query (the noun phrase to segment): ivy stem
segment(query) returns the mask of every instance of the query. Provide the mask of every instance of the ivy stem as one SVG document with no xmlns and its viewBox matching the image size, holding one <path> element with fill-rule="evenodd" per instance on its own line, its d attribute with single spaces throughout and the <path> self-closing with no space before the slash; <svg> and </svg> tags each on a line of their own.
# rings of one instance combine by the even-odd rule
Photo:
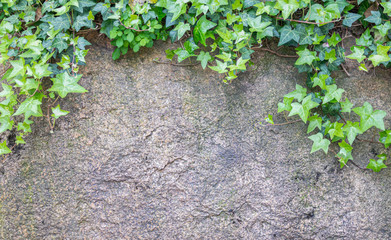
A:
<svg viewBox="0 0 391 240">
<path fill-rule="evenodd" d="M 342 120 L 343 120 L 346 125 L 347 123 L 347 122 L 343 117 L 339 111 L 338 114 Z"/>
</svg>

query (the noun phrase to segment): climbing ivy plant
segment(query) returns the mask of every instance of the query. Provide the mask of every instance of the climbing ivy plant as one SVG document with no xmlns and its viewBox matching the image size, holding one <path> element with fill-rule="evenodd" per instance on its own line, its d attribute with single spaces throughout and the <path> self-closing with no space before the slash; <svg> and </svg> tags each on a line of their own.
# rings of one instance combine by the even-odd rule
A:
<svg viewBox="0 0 391 240">
<path fill-rule="evenodd" d="M 137 52 L 142 47 L 152 47 L 156 40 L 168 40 L 181 43 L 179 48 L 166 51 L 167 61 L 159 62 L 179 65 L 184 61 L 191 62 L 182 65 L 200 64 L 204 69 L 209 68 L 221 74 L 227 84 L 236 79 L 239 73 L 245 71 L 253 65 L 252 55 L 257 49 L 282 55 L 267 47 L 268 41 L 276 41 L 279 47 L 285 46 L 294 48 L 297 54 L 295 65 L 299 72 L 307 72 L 306 86 L 297 85 L 295 90 L 285 95 L 282 102 L 278 104 L 278 112 L 289 112 L 288 116 L 298 116 L 304 123 L 308 123 L 308 132 L 313 143 L 311 153 L 321 150 L 327 153 L 332 142 L 336 142 L 341 150 L 334 153 L 342 168 L 352 159 L 353 143 L 360 140 L 359 136 L 373 127 L 379 129 L 379 141 L 387 149 L 391 144 L 391 130 L 385 129 L 383 120 L 386 114 L 383 110 L 374 110 L 370 103 L 366 102 L 361 106 L 353 108 L 353 104 L 344 96 L 345 90 L 338 87 L 331 75 L 332 71 L 339 70 L 347 58 L 359 62 L 358 70 L 367 71 L 380 65 L 388 68 L 391 64 L 389 52 L 391 45 L 391 2 L 382 0 L 267 0 L 163 0 L 144 2 L 121 0 L 0 0 L 0 62 L 4 67 L 0 107 L 0 132 L 11 131 L 17 132 L 15 144 L 23 144 L 25 135 L 31 132 L 31 125 L 37 117 L 45 117 L 52 132 L 57 118 L 68 114 L 57 102 L 60 97 L 64 98 L 70 93 L 82 93 L 88 91 L 77 83 L 82 77 L 78 72 L 79 66 L 85 64 L 86 48 L 90 43 L 77 33 L 81 31 L 98 30 L 110 39 L 115 48 L 112 56 L 115 61 L 130 50 Z M 387 154 L 379 154 L 377 159 L 370 159 L 367 168 L 377 172 L 386 167 Z M 348 37 L 356 37 L 356 44 L 351 49 L 351 54 L 346 55 L 342 42 Z M 0 155 L 11 154 L 13 146 L 5 141 L 0 144 Z M 362 34 L 345 36 L 343 31 L 354 26 L 361 29 Z M 347 113 L 358 114 L 360 121 L 353 121 L 342 116 Z M 269 115 L 265 120 L 273 125 L 273 116 Z"/>
</svg>

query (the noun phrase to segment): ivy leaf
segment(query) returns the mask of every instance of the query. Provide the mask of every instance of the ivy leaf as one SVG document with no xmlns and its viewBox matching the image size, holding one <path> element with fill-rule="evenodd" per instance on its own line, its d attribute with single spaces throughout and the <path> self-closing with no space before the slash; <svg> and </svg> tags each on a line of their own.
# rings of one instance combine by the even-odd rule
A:
<svg viewBox="0 0 391 240">
<path fill-rule="evenodd" d="M 212 59 L 212 58 L 209 53 L 210 52 L 207 52 L 201 51 L 197 58 L 197 60 L 201 62 L 201 65 L 203 69 L 205 69 L 210 59 L 211 61 Z"/>
<path fill-rule="evenodd" d="M 345 102 L 340 102 L 342 110 L 341 108 L 341 112 L 349 112 L 350 114 L 351 110 L 351 107 L 352 109 L 353 105 L 348 99 L 347 97 L 345 100 Z"/>
<path fill-rule="evenodd" d="M 241 10 L 243 5 L 240 0 L 235 0 L 235 1 L 232 5 L 232 10 Z"/>
<path fill-rule="evenodd" d="M 177 31 L 178 31 L 178 40 L 182 38 L 182 37 L 186 32 L 190 30 L 190 24 L 186 23 L 186 24 L 182 22 L 181 22 L 173 29 Z"/>
<path fill-rule="evenodd" d="M 0 144 L 0 155 L 2 155 L 6 154 L 11 153 L 11 151 L 7 146 L 6 140 L 4 141 Z"/>
<path fill-rule="evenodd" d="M 387 168 L 387 166 L 383 162 L 387 160 L 387 155 L 385 154 L 381 154 L 376 156 L 379 158 L 378 160 L 370 159 L 370 163 L 368 164 L 366 168 L 368 169 L 372 169 L 375 172 L 380 172 L 382 168 Z"/>
<path fill-rule="evenodd" d="M 320 36 L 316 33 L 314 37 L 312 38 L 314 46 L 315 45 L 321 44 L 320 43 L 326 36 L 327 35 L 322 35 Z"/>
<path fill-rule="evenodd" d="M 353 109 L 354 112 L 360 116 L 360 123 L 361 131 L 364 132 L 374 126 L 384 131 L 384 124 L 383 119 L 386 115 L 386 112 L 381 110 L 377 110 L 373 111 L 372 105 L 367 102 L 365 102 L 362 107 L 358 107 Z"/>
<path fill-rule="evenodd" d="M 329 145 L 330 145 L 330 141 L 328 139 L 324 139 L 322 133 L 318 133 L 316 134 L 309 137 L 307 137 L 313 141 L 313 145 L 311 151 L 311 153 L 315 152 L 321 149 L 327 154 Z"/>
<path fill-rule="evenodd" d="M 53 21 L 51 23 L 53 26 L 55 30 L 67 30 L 69 29 L 71 25 L 70 24 L 70 19 L 66 16 L 68 15 L 64 14 L 57 17 L 53 18 Z"/>
<path fill-rule="evenodd" d="M 26 71 L 25 64 L 25 60 L 23 58 L 19 58 L 19 59 L 14 61 L 10 61 L 10 63 L 13 67 L 13 68 L 8 78 L 13 78 L 19 75 L 24 76 Z"/>
<path fill-rule="evenodd" d="M 53 42 L 52 47 L 53 48 L 59 49 L 58 50 L 59 54 L 60 53 L 66 49 L 68 48 L 68 44 L 67 43 L 64 39 L 65 38 L 60 37 L 56 37 Z"/>
<path fill-rule="evenodd" d="M 316 128 L 319 128 L 317 129 L 321 130 L 322 124 L 322 118 L 318 117 L 320 116 L 315 115 L 308 118 L 309 122 L 307 133 L 307 134 L 311 132 Z"/>
<path fill-rule="evenodd" d="M 342 39 L 338 33 L 336 35 L 335 31 L 332 36 L 328 39 L 327 38 L 327 43 L 328 41 L 329 45 L 334 47 L 340 42 L 341 42 Z"/>
<path fill-rule="evenodd" d="M 295 63 L 295 65 L 300 65 L 307 64 L 311 66 L 313 61 L 316 59 L 316 52 L 314 51 L 309 51 L 307 48 L 301 51 L 299 51 L 296 53 L 300 56 L 299 57 Z"/>
<path fill-rule="evenodd" d="M 14 91 L 12 91 L 12 86 L 7 85 L 3 83 L 2 84 L 3 91 L 1 92 L 0 93 L 0 97 L 5 97 L 7 98 L 11 96 L 12 94 L 13 96 Z"/>
<path fill-rule="evenodd" d="M 194 39 L 195 43 L 201 42 L 205 47 L 206 45 L 206 34 L 208 30 L 216 26 L 217 24 L 206 19 L 206 15 L 203 15 L 197 22 L 196 27 L 195 25 L 193 33 L 194 35 Z"/>
<path fill-rule="evenodd" d="M 93 24 L 91 20 L 89 20 L 87 15 L 78 15 L 75 20 L 72 27 L 77 31 L 78 31 L 83 27 L 93 28 Z"/>
<path fill-rule="evenodd" d="M 248 59 L 243 59 L 241 56 L 240 58 L 236 60 L 236 64 L 235 65 L 231 65 L 227 66 L 229 67 L 231 71 L 236 70 L 246 70 L 246 66 L 244 65 L 250 60 Z"/>
<path fill-rule="evenodd" d="M 344 136 L 342 129 L 343 125 L 343 123 L 335 122 L 334 123 L 331 129 L 329 129 L 328 134 L 330 135 L 330 139 L 334 139 L 334 136 L 341 137 L 343 138 Z"/>
<path fill-rule="evenodd" d="M 369 47 L 372 43 L 372 37 L 370 33 L 370 29 L 368 27 L 367 30 L 361 35 L 359 39 L 356 39 L 356 44 L 361 46 L 365 46 Z"/>
<path fill-rule="evenodd" d="M 300 33 L 295 30 L 290 27 L 292 26 L 286 25 L 280 30 L 280 37 L 279 41 L 278 46 L 280 46 L 286 43 L 287 43 L 292 40 L 298 43 L 300 39 Z"/>
<path fill-rule="evenodd" d="M 362 15 L 354 13 L 349 12 L 345 17 L 343 21 L 343 25 L 348 26 L 346 27 L 351 27 L 353 23 L 362 17 Z"/>
<path fill-rule="evenodd" d="M 307 94 L 307 89 L 297 84 L 296 85 L 296 90 L 293 91 L 285 95 L 284 98 L 293 98 L 297 100 L 299 102 L 301 102 Z"/>
<path fill-rule="evenodd" d="M 60 118 L 59 117 L 67 115 L 69 112 L 70 111 L 66 111 L 61 109 L 59 103 L 55 108 L 51 108 L 53 113 L 54 114 L 50 115 L 56 119 Z"/>
<path fill-rule="evenodd" d="M 292 107 L 291 104 L 294 98 L 295 97 L 284 97 L 283 99 L 283 103 L 278 103 L 278 113 L 282 112 L 283 111 L 291 111 Z"/>
<path fill-rule="evenodd" d="M 318 106 L 319 104 L 311 100 L 311 96 L 310 95 L 306 97 L 303 100 L 302 104 L 296 102 L 291 104 L 292 108 L 292 109 L 289 115 L 287 116 L 299 115 L 299 117 L 304 121 L 302 122 L 306 123 L 311 109 L 312 109 Z"/>
<path fill-rule="evenodd" d="M 353 149 L 350 145 L 343 140 L 343 141 L 338 143 L 339 147 L 340 145 L 340 150 L 336 157 L 338 157 L 340 162 L 340 167 L 343 168 L 349 160 L 353 160 L 353 158 L 351 154 Z"/>
<path fill-rule="evenodd" d="M 327 103 L 335 99 L 338 101 L 340 100 L 344 91 L 344 90 L 337 87 L 338 86 L 334 84 L 332 85 L 327 85 L 326 88 L 327 92 L 323 100 L 323 104 Z"/>
<path fill-rule="evenodd" d="M 385 37 L 390 29 L 391 29 L 391 25 L 390 21 L 388 21 L 383 24 L 376 26 L 374 26 L 374 28 L 379 30 L 380 35 L 383 37 Z"/>
<path fill-rule="evenodd" d="M 6 117 L 1 117 L 0 120 L 1 125 L 0 129 L 0 133 L 5 132 L 7 130 L 12 130 L 13 124 L 14 126 L 14 121 L 11 121 L 9 117 L 8 116 Z"/>
<path fill-rule="evenodd" d="M 22 136 L 16 136 L 16 142 L 14 143 L 19 144 L 24 144 L 27 143 L 23 140 Z"/>
<path fill-rule="evenodd" d="M 83 93 L 88 91 L 79 85 L 77 83 L 83 75 L 78 75 L 74 77 L 69 75 L 68 72 L 63 72 L 65 73 L 57 74 L 55 78 L 51 78 L 51 79 L 54 83 L 52 87 L 47 90 L 49 91 L 53 91 L 58 93 L 60 97 L 64 98 L 66 97 L 68 93 Z"/>
<path fill-rule="evenodd" d="M 390 61 L 390 57 L 388 56 L 388 52 L 391 47 L 391 46 L 387 46 L 379 45 L 377 47 L 377 54 L 372 54 L 368 59 L 373 62 L 374 67 L 375 67 L 381 63 Z"/>
<path fill-rule="evenodd" d="M 391 144 L 391 130 L 385 130 L 387 131 L 383 131 L 379 133 L 380 135 L 379 141 L 384 144 L 385 148 L 388 148 Z"/>
<path fill-rule="evenodd" d="M 24 102 L 22 102 L 18 109 L 13 115 L 15 116 L 23 114 L 25 115 L 25 119 L 27 119 L 31 116 L 33 116 L 38 117 L 43 116 L 40 106 L 43 103 L 37 99 L 33 97 L 29 97 L 31 98 L 27 98 Z"/>
<path fill-rule="evenodd" d="M 364 19 L 364 20 L 368 22 L 373 23 L 376 25 L 382 24 L 381 23 L 382 21 L 380 12 L 378 11 L 371 11 L 371 16 L 368 17 Z"/>
<path fill-rule="evenodd" d="M 265 121 L 273 125 L 274 125 L 273 116 L 271 114 L 267 114 L 269 115 L 265 118 Z"/>
<path fill-rule="evenodd" d="M 333 63 L 336 59 L 337 61 L 335 49 L 333 49 L 329 52 L 326 51 L 325 54 L 325 60 L 327 60 L 330 62 L 328 63 Z"/>
<path fill-rule="evenodd" d="M 173 52 L 178 55 L 178 62 L 181 62 L 186 59 L 192 56 L 197 56 L 188 52 L 188 51 L 181 48 L 178 49 Z"/>
<path fill-rule="evenodd" d="M 383 6 L 384 10 L 384 13 L 387 14 L 389 15 L 387 16 L 391 16 L 391 2 L 388 1 L 386 2 L 379 3 Z"/>
<path fill-rule="evenodd" d="M 365 64 L 363 63 L 362 65 L 361 63 L 358 69 L 361 71 L 369 72 L 368 71 L 368 69 L 367 69 Z"/>
<path fill-rule="evenodd" d="M 209 68 L 213 70 L 218 72 L 219 73 L 224 73 L 229 71 L 226 69 L 227 67 L 227 62 L 222 62 L 218 60 L 216 60 L 217 66 L 209 66 Z"/>
<path fill-rule="evenodd" d="M 313 88 L 317 86 L 318 86 L 322 89 L 325 90 L 326 88 L 326 79 L 330 77 L 329 76 L 325 74 L 320 74 L 318 77 L 316 73 L 312 80 L 313 82 Z"/>
<path fill-rule="evenodd" d="M 352 54 L 351 54 L 347 56 L 346 57 L 350 59 L 354 59 L 358 61 L 358 63 L 360 63 L 367 57 L 364 55 L 365 49 L 365 47 L 359 46 L 354 46 L 351 48 Z"/>
<path fill-rule="evenodd" d="M 291 14 L 292 13 L 296 11 L 300 6 L 298 1 L 294 0 L 277 0 L 277 5 L 276 3 L 275 8 L 282 11 L 282 15 L 284 19 L 287 19 Z"/>
</svg>

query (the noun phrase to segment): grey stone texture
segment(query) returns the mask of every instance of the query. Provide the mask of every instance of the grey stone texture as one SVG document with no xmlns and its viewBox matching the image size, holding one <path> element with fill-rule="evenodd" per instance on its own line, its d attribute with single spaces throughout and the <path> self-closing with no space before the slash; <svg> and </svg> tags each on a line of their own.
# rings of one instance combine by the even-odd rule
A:
<svg viewBox="0 0 391 240">
<path fill-rule="evenodd" d="M 277 104 L 285 94 L 293 90 L 296 83 L 304 85 L 306 76 L 298 73 L 294 66 L 295 59 L 280 58 L 265 52 L 255 53 L 255 67 L 229 84 L 222 83 L 221 77 L 210 70 L 204 70 L 200 67 L 182 67 L 155 63 L 152 59 L 159 58 L 164 62 L 164 50 L 177 46 L 158 42 L 153 49 L 143 49 L 139 54 L 130 53 L 116 61 L 111 60 L 112 49 L 97 45 L 91 46 L 86 66 L 81 69 L 84 76 L 80 82 L 89 92 L 84 94 L 71 94 L 60 102 L 62 108 L 71 112 L 56 123 L 55 131 L 51 134 L 45 119 L 36 119 L 33 132 L 26 140 L 27 144 L 17 149 L 15 153 L 0 164 L 0 239 L 263 239 L 391 239 L 391 170 L 386 169 L 376 174 L 370 171 L 363 171 L 350 164 L 341 170 L 333 152 L 310 154 L 312 141 L 307 138 L 306 125 L 299 122 L 288 125 L 268 127 L 259 124 L 269 113 L 274 115 L 276 124 L 286 122 L 283 113 L 277 114 Z M 391 126 L 390 71 L 377 69 L 369 74 L 358 73 L 353 66 L 347 65 L 353 76 L 348 79 L 343 71 L 335 73 L 338 85 L 346 90 L 345 95 L 357 106 L 368 100 L 377 109 L 388 111 L 385 121 L 387 127 Z M 353 146 L 356 163 L 364 167 L 369 159 L 382 152 L 382 148 L 373 144 L 356 141 Z M 362 137 L 371 140 L 374 131 Z M 338 151 L 334 144 L 330 150 Z"/>
</svg>

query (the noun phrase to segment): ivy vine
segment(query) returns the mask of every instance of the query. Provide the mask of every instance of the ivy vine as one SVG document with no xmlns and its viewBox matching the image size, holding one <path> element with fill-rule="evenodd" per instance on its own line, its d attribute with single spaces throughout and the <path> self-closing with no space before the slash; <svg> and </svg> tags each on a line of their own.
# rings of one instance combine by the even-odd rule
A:
<svg viewBox="0 0 391 240">
<path fill-rule="evenodd" d="M 343 168 L 352 159 L 353 143 L 362 140 L 358 136 L 374 127 L 380 130 L 378 142 L 387 149 L 391 144 L 391 130 L 385 128 L 383 120 L 387 112 L 374 109 L 367 101 L 362 106 L 353 108 L 353 104 L 343 95 L 345 90 L 338 87 L 330 73 L 341 68 L 348 74 L 343 65 L 346 58 L 357 60 L 360 71 L 368 71 L 380 65 L 388 68 L 391 64 L 390 51 L 391 45 L 391 2 L 383 0 L 268 0 L 160 0 L 141 3 L 126 0 L 0 0 L 0 62 L 4 67 L 0 107 L 0 132 L 17 131 L 15 145 L 25 143 L 24 138 L 30 131 L 35 118 L 46 117 L 51 131 L 55 128 L 56 119 L 69 113 L 61 108 L 57 101 L 71 93 L 83 93 L 88 91 L 78 84 L 82 76 L 78 72 L 80 66 L 85 64 L 86 48 L 90 43 L 77 33 L 81 31 L 98 30 L 109 38 L 115 47 L 112 57 L 116 60 L 130 49 L 135 53 L 142 47 L 152 47 L 156 40 L 180 42 L 181 47 L 174 50 L 166 50 L 167 61 L 154 60 L 158 63 L 166 63 L 185 66 L 199 64 L 204 68 L 209 68 L 223 75 L 226 83 L 235 80 L 240 72 L 246 71 L 253 63 L 250 56 L 257 50 L 266 51 L 282 56 L 278 51 L 266 47 L 269 39 L 276 39 L 279 47 L 286 46 L 295 48 L 297 55 L 288 57 L 297 57 L 295 64 L 299 72 L 307 72 L 306 86 L 297 85 L 295 90 L 285 95 L 282 102 L 278 104 L 278 112 L 289 112 L 288 116 L 298 115 L 301 121 L 308 124 L 307 133 L 314 134 L 309 137 L 313 142 L 311 153 L 322 149 L 327 154 L 331 142 L 336 142 L 341 149 L 334 154 Z M 368 162 L 367 168 L 377 172 L 387 167 L 387 154 L 383 153 Z M 356 44 L 351 49 L 351 54 L 345 55 L 343 40 L 347 37 L 356 37 Z M 341 36 L 342 30 L 353 26 L 361 28 L 362 32 L 359 36 Z M 0 145 L 0 155 L 9 155 L 14 147 L 3 141 Z M 344 118 L 343 114 L 353 112 L 361 118 L 356 122 Z M 273 125 L 273 116 L 269 115 L 265 120 Z"/>
</svg>

